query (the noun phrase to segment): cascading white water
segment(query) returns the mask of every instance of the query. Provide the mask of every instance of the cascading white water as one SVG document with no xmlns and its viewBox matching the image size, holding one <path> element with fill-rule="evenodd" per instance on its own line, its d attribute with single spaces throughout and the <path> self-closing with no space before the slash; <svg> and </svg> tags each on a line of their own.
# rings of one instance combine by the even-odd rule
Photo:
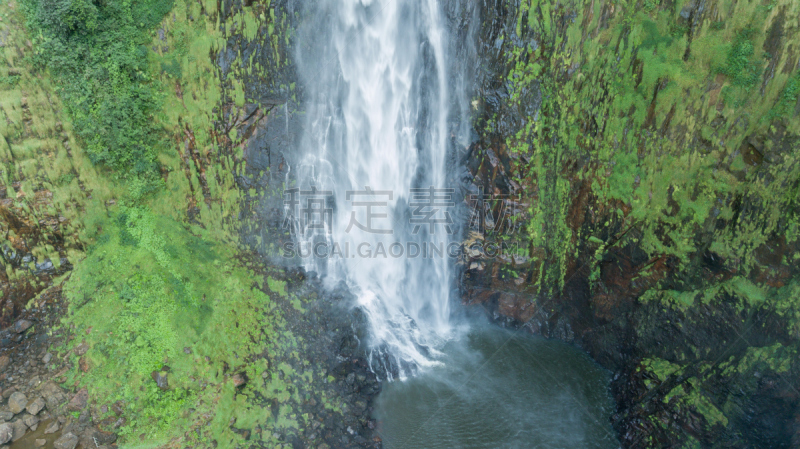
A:
<svg viewBox="0 0 800 449">
<path fill-rule="evenodd" d="M 316 7 L 317 17 L 306 32 L 314 36 L 315 47 L 300 48 L 298 60 L 310 103 L 306 107 L 307 120 L 302 143 L 306 156 L 294 174 L 300 191 L 330 192 L 331 220 L 322 220 L 326 229 L 305 225 L 298 238 L 309 247 L 326 242 L 328 251 L 335 246 L 342 252 L 331 257 L 305 259 L 308 268 L 321 274 L 330 282 L 345 280 L 370 320 L 374 364 L 389 364 L 384 371 L 404 376 L 417 368 L 436 364 L 436 350 L 451 332 L 449 303 L 450 265 L 446 253 L 437 251 L 448 242 L 447 213 L 448 192 L 445 183 L 448 105 L 444 29 L 437 2 L 433 0 L 329 0 Z M 414 205 L 424 197 L 429 200 L 431 191 L 436 197 L 434 207 L 419 208 Z M 434 226 L 409 224 L 411 217 L 438 221 Z M 420 255 L 412 258 L 413 248 L 421 248 Z M 381 203 L 371 207 L 363 202 Z"/>
</svg>

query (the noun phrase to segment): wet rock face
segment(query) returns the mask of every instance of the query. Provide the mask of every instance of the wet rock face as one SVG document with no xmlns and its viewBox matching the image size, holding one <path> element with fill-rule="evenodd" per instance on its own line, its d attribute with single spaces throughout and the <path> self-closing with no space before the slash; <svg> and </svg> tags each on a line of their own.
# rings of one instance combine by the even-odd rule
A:
<svg viewBox="0 0 800 449">
<path fill-rule="evenodd" d="M 308 444 L 321 441 L 331 447 L 380 447 L 380 439 L 374 431 L 376 426 L 372 416 L 372 403 L 382 387 L 377 374 L 372 370 L 367 361 L 367 349 L 362 342 L 367 342 L 367 319 L 360 310 L 352 308 L 354 298 L 343 284 L 332 290 L 325 288 L 315 273 L 305 273 L 298 269 L 291 269 L 287 272 L 290 284 L 303 291 L 306 297 L 316 298 L 301 315 L 288 314 L 291 330 L 297 335 L 301 335 L 306 342 L 304 354 L 310 362 L 322 364 L 329 377 L 323 381 L 308 386 L 314 391 L 312 398 L 304 404 L 304 411 L 315 415 L 315 423 L 303 430 L 302 438 Z M 323 393 L 329 397 L 343 398 L 345 405 L 341 411 L 333 411 L 324 407 Z"/>
<path fill-rule="evenodd" d="M 795 173 L 796 166 L 780 165 L 797 145 L 798 135 L 786 129 L 796 125 L 800 102 L 788 106 L 795 113 L 775 121 L 770 129 L 725 136 L 740 143 L 730 151 L 679 124 L 688 120 L 704 121 L 694 109 L 666 111 L 661 123 L 654 112 L 664 86 L 649 92 L 641 126 L 626 125 L 627 139 L 665 136 L 671 143 L 662 147 L 659 140 L 634 145 L 632 166 L 615 157 L 608 166 L 596 158 L 606 143 L 618 155 L 626 151 L 622 141 L 602 140 L 613 133 L 601 115 L 568 112 L 572 107 L 585 111 L 582 100 L 598 105 L 605 100 L 591 96 L 603 88 L 586 81 L 612 71 L 603 67 L 602 51 L 588 56 L 575 49 L 567 65 L 548 66 L 554 37 L 565 38 L 568 27 L 582 19 L 583 45 L 614 29 L 614 16 L 625 13 L 609 2 L 592 3 L 593 15 L 581 14 L 589 2 L 571 2 L 549 18 L 532 9 L 522 13 L 522 27 L 515 22 L 520 13 L 512 4 L 484 6 L 478 48 L 483 66 L 492 68 L 478 79 L 477 135 L 464 162 L 471 176 L 467 190 L 513 197 L 501 207 L 509 207 L 523 222 L 523 233 L 496 232 L 493 226 L 473 225 L 465 235 L 465 244 L 500 242 L 502 237 L 519 242 L 524 257 L 492 257 L 478 251 L 462 260 L 461 290 L 464 303 L 482 306 L 498 324 L 576 343 L 614 373 L 611 387 L 619 410 L 611 419 L 625 447 L 701 445 L 711 447 L 791 447 L 799 441 L 798 359 L 797 305 L 786 299 L 798 295 L 796 264 L 786 262 L 800 250 L 792 232 L 798 201 L 787 199 L 785 212 L 769 201 L 781 192 L 763 193 L 776 184 L 794 185 L 794 181 L 782 180 L 782 172 Z M 705 219 L 694 225 L 683 213 L 703 196 L 690 180 L 682 179 L 688 169 L 675 162 L 654 167 L 647 164 L 667 153 L 669 147 L 687 154 L 724 155 L 713 170 L 747 185 L 744 194 L 717 195 Z M 753 32 L 763 34 L 763 46 L 778 58 L 759 65 L 761 95 L 781 64 L 796 77 L 797 59 L 784 57 L 796 38 L 781 34 L 783 19 L 775 18 Z M 682 61 L 694 58 L 693 40 L 708 31 L 719 2 L 695 2 L 678 6 L 676 24 L 689 38 Z M 645 206 L 658 194 L 646 171 L 631 173 L 623 185 L 640 195 L 629 202 L 610 197 L 603 189 L 609 178 L 633 166 L 664 173 L 673 181 L 664 191 L 664 208 Z M 509 76 L 508 62 L 542 64 L 542 77 L 529 83 Z M 709 75 L 711 81 L 694 92 L 712 105 L 725 78 Z M 538 122 L 540 129 L 524 135 L 525 145 L 514 139 L 526 123 Z M 735 245 L 742 250 L 733 256 L 722 249 L 743 234 L 751 236 Z M 483 205 L 482 215 L 497 217 L 501 212 L 499 203 Z M 708 127 L 729 126 L 722 114 L 712 114 Z M 644 62 L 632 59 L 630 73 L 642 72 Z M 557 130 L 559 119 L 580 132 Z M 615 48 L 607 60 L 619 61 L 625 56 Z M 636 108 L 609 114 L 623 116 L 636 113 Z M 591 17 L 598 19 L 598 30 L 589 30 Z M 507 56 L 520 50 L 527 60 Z M 537 25 L 551 20 L 551 32 Z M 633 75 L 632 85 L 641 81 L 641 75 Z M 688 250 L 675 250 L 682 240 Z M 773 218 L 764 218 L 773 206 Z M 558 144 L 573 137 L 568 146 Z"/>
</svg>

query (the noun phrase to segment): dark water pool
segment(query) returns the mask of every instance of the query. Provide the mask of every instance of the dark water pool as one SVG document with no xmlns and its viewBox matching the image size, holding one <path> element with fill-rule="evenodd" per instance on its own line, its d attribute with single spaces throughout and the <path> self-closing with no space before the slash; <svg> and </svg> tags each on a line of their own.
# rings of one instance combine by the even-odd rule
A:
<svg viewBox="0 0 800 449">
<path fill-rule="evenodd" d="M 615 448 L 619 446 L 609 420 L 612 409 L 612 402 L 608 392 L 608 373 L 577 349 L 565 344 L 484 325 L 475 327 L 467 337 L 444 347 L 443 366 L 433 368 L 415 378 L 387 383 L 378 399 L 375 414 L 379 422 L 379 431 L 386 448 Z"/>
</svg>

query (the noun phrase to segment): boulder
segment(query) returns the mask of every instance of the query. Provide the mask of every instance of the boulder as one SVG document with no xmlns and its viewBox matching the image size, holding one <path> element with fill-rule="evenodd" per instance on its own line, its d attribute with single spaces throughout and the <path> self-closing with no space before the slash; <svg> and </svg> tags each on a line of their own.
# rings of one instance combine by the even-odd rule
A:
<svg viewBox="0 0 800 449">
<path fill-rule="evenodd" d="M 22 420 L 26 426 L 32 430 L 36 430 L 38 426 L 39 420 L 39 418 L 33 415 L 27 415 L 22 418 Z"/>
<path fill-rule="evenodd" d="M 169 387 L 168 382 L 168 373 L 164 371 L 153 371 L 151 374 L 152 379 L 156 382 L 157 386 L 162 390 L 168 390 Z"/>
<path fill-rule="evenodd" d="M 47 434 L 51 434 L 57 432 L 59 429 L 59 422 L 57 421 L 53 421 L 45 428 L 44 433 Z"/>
<path fill-rule="evenodd" d="M 4 444 L 12 440 L 13 434 L 13 427 L 9 423 L 0 424 L 0 444 Z"/>
<path fill-rule="evenodd" d="M 27 431 L 28 427 L 21 419 L 17 419 L 10 423 L 13 429 L 13 436 L 12 440 L 15 441 L 23 437 Z"/>
<path fill-rule="evenodd" d="M 77 446 L 78 442 L 78 437 L 70 432 L 65 434 L 59 438 L 54 442 L 54 449 L 73 449 Z"/>
<path fill-rule="evenodd" d="M 96 431 L 93 435 L 93 440 L 95 444 L 102 445 L 110 445 L 116 442 L 117 438 L 116 434 L 112 432 L 100 431 Z"/>
<path fill-rule="evenodd" d="M 39 397 L 32 402 L 32 403 L 28 404 L 26 408 L 27 412 L 33 415 L 37 415 L 41 410 L 45 408 L 46 404 L 44 398 Z"/>
<path fill-rule="evenodd" d="M 19 320 L 14 324 L 13 328 L 13 332 L 20 334 L 24 332 L 32 326 L 33 324 L 32 322 L 28 320 L 22 319 L 23 320 Z"/>
<path fill-rule="evenodd" d="M 71 411 L 79 411 L 85 408 L 87 404 L 88 398 L 88 390 L 85 388 L 83 388 L 77 392 L 69 402 L 67 408 Z"/>
<path fill-rule="evenodd" d="M 41 393 L 45 400 L 47 408 L 52 412 L 56 410 L 58 406 L 68 399 L 63 390 L 57 385 L 52 382 L 46 382 L 41 389 Z"/>
<path fill-rule="evenodd" d="M 19 392 L 15 392 L 8 398 L 8 405 L 9 409 L 12 413 L 17 414 L 21 412 L 26 408 L 27 404 L 27 398 L 23 393 Z"/>
</svg>

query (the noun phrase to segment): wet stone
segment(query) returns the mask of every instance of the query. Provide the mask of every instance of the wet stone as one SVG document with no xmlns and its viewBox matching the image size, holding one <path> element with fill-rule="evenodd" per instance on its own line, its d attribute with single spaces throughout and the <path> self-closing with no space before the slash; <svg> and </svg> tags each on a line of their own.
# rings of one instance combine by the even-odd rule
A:
<svg viewBox="0 0 800 449">
<path fill-rule="evenodd" d="M 23 437 L 29 427 L 20 419 L 15 419 L 11 424 L 13 431 L 13 436 L 12 440 L 15 441 Z"/>
<path fill-rule="evenodd" d="M 54 442 L 54 449 L 73 449 L 77 446 L 78 442 L 78 437 L 74 434 L 70 432 L 64 435 L 58 439 Z"/>
<path fill-rule="evenodd" d="M 31 415 L 36 415 L 44 408 L 46 404 L 43 398 L 39 397 L 27 406 L 26 409 Z"/>
<path fill-rule="evenodd" d="M 23 320 L 19 320 L 14 324 L 13 331 L 14 333 L 20 334 L 24 332 L 31 327 L 32 327 L 33 323 L 32 322 L 28 320 L 22 319 Z"/>
<path fill-rule="evenodd" d="M 47 426 L 44 431 L 45 434 L 51 434 L 57 432 L 59 429 L 59 425 L 58 421 L 54 421 Z"/>
<path fill-rule="evenodd" d="M 11 440 L 13 436 L 13 427 L 9 423 L 0 424 L 0 444 L 4 444 Z"/>
<path fill-rule="evenodd" d="M 14 392 L 8 399 L 8 406 L 10 411 L 15 414 L 19 413 L 23 411 L 27 405 L 27 400 L 26 396 L 22 393 L 18 392 Z"/>
<path fill-rule="evenodd" d="M 34 430 L 38 427 L 39 419 L 38 417 L 31 415 L 27 415 L 22 418 L 22 419 L 26 426 Z"/>
</svg>

